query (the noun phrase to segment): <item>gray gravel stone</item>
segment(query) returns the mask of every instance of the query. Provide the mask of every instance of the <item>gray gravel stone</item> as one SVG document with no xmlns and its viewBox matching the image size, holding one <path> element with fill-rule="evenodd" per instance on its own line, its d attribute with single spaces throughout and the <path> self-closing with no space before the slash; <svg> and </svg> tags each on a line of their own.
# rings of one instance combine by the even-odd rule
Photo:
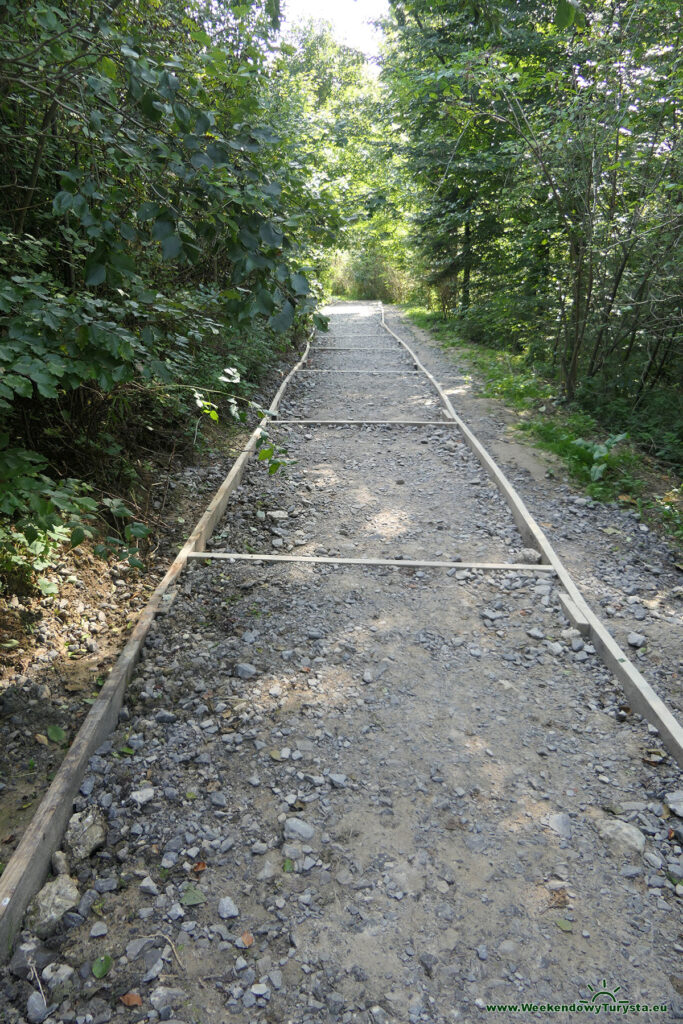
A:
<svg viewBox="0 0 683 1024">
<path fill-rule="evenodd" d="M 237 663 L 234 667 L 234 675 L 243 680 L 248 680 L 259 674 L 258 673 L 258 669 L 253 665 L 249 663 Z"/>
<path fill-rule="evenodd" d="M 40 973 L 48 965 L 57 960 L 57 953 L 46 946 L 36 938 L 32 936 L 18 943 L 9 964 L 9 971 L 17 977 L 25 979 L 31 975 L 33 966 Z"/>
<path fill-rule="evenodd" d="M 40 992 L 34 991 L 28 998 L 26 1011 L 29 1024 L 40 1024 L 48 1015 L 48 1009 L 43 996 Z"/>
<path fill-rule="evenodd" d="M 56 875 L 64 874 L 69 875 L 70 871 L 68 859 L 65 853 L 60 850 L 58 850 L 53 853 L 51 860 L 51 864 L 53 872 Z"/>
<path fill-rule="evenodd" d="M 666 794 L 665 799 L 667 805 L 672 812 L 678 817 L 683 818 L 683 789 L 679 789 L 679 790 Z"/>
<path fill-rule="evenodd" d="M 555 832 L 563 838 L 570 838 L 572 834 L 571 818 L 565 813 L 550 815 L 547 819 L 547 825 Z"/>
<path fill-rule="evenodd" d="M 284 829 L 284 834 L 286 839 L 299 840 L 304 842 L 309 841 L 315 836 L 315 829 L 308 822 L 296 817 L 286 818 Z"/>
<path fill-rule="evenodd" d="M 159 1011 L 168 1007 L 177 1007 L 187 998 L 186 994 L 182 989 L 163 986 L 158 986 L 152 992 L 150 996 L 150 1001 L 155 1010 Z"/>
<path fill-rule="evenodd" d="M 221 918 L 225 920 L 235 918 L 239 916 L 239 910 L 233 900 L 229 897 L 223 897 L 218 904 L 218 913 Z"/>
</svg>

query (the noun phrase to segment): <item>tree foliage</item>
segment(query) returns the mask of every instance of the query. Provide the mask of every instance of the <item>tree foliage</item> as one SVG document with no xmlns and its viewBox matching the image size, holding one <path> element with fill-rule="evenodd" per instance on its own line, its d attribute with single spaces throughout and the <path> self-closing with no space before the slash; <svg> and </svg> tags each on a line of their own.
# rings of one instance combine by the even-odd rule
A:
<svg viewBox="0 0 683 1024">
<path fill-rule="evenodd" d="M 616 423 L 650 435 L 653 448 L 680 461 L 683 448 L 683 424 L 671 422 L 672 401 L 683 370 L 680 242 L 682 218 L 680 123 L 681 114 L 680 19 L 677 5 L 667 0 L 596 2 L 590 8 L 561 0 L 553 6 L 533 0 L 484 6 L 468 0 L 392 0 L 384 78 L 405 137 L 406 160 L 418 194 L 413 207 L 417 238 L 445 311 L 457 313 L 471 339 L 523 350 L 558 373 L 564 395 L 610 415 Z"/>
<path fill-rule="evenodd" d="M 289 31 L 274 81 L 277 98 L 273 108 L 281 124 L 289 124 L 288 145 L 308 172 L 320 199 L 339 212 L 340 222 L 331 245 L 327 239 L 311 255 L 320 267 L 322 280 L 328 292 L 343 294 L 360 299 L 406 299 L 414 288 L 415 275 L 409 270 L 415 255 L 408 243 L 408 227 L 402 207 L 405 174 L 384 91 L 363 54 L 336 41 L 330 24 L 322 20 L 301 23 Z"/>
<path fill-rule="evenodd" d="M 78 482 L 56 483 L 54 475 L 65 464 L 57 449 L 73 442 L 92 458 L 104 422 L 125 416 L 131 402 L 185 391 L 191 399 L 203 368 L 234 364 L 232 338 L 283 335 L 315 308 L 309 252 L 314 231 L 318 247 L 335 220 L 327 198 L 309 187 L 306 168 L 292 159 L 279 133 L 271 102 L 274 34 L 280 20 L 277 0 L 246 0 L 222 4 L 158 0 L 136 6 L 119 0 L 27 3 L 9 0 L 0 9 L 0 421 L 0 512 L 6 517 L 0 542 L 0 571 L 28 564 L 41 569 L 67 518 L 73 544 L 84 535 L 83 516 L 96 510 Z M 214 388 L 232 394 L 236 387 L 211 377 Z"/>
</svg>

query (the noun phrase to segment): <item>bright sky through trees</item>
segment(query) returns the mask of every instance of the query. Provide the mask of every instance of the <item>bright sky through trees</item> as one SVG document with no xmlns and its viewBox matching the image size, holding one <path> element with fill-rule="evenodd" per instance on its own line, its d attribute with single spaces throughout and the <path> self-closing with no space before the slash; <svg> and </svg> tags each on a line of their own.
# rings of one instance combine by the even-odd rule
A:
<svg viewBox="0 0 683 1024">
<path fill-rule="evenodd" d="M 284 0 L 283 9 L 286 25 L 304 19 L 313 18 L 331 22 L 338 40 L 371 56 L 377 55 L 381 34 L 371 25 L 372 21 L 385 15 L 388 10 L 387 0 L 321 0 Z"/>
</svg>

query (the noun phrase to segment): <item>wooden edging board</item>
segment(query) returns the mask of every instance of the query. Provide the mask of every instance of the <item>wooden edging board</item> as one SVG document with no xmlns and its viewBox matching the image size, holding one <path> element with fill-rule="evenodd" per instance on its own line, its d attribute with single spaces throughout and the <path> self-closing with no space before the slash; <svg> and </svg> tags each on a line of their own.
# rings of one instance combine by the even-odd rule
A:
<svg viewBox="0 0 683 1024">
<path fill-rule="evenodd" d="M 447 568 L 451 570 L 522 571 L 530 575 L 537 573 L 555 575 L 555 570 L 551 565 L 522 563 L 492 563 L 458 562 L 439 560 L 423 560 L 344 557 L 338 556 L 320 556 L 281 554 L 240 553 L 208 551 L 204 552 L 190 552 L 188 559 L 195 560 L 236 562 L 241 561 L 343 565 L 356 566 L 387 566 L 401 568 Z"/>
<path fill-rule="evenodd" d="M 378 347 L 344 346 L 316 346 L 315 352 L 358 352 L 366 354 L 374 354 L 378 352 L 389 352 L 396 353 L 396 348 L 390 346 Z"/>
<path fill-rule="evenodd" d="M 334 426 L 355 425 L 388 425 L 419 426 L 454 426 L 453 420 L 383 420 L 361 419 L 354 420 L 342 419 L 332 419 L 328 420 L 316 419 L 279 418 L 273 420 L 273 425 L 289 424 L 312 425 L 330 425 Z"/>
<path fill-rule="evenodd" d="M 443 406 L 463 435 L 465 441 L 505 498 L 524 540 L 540 552 L 544 561 L 553 567 L 569 599 L 562 602 L 567 618 L 585 635 L 589 636 L 599 655 L 621 684 L 632 708 L 658 729 L 662 741 L 679 766 L 683 767 L 683 727 L 620 647 L 602 622 L 590 607 L 572 579 L 568 571 L 543 532 L 529 512 L 520 496 L 484 447 L 457 414 L 448 397 L 432 375 L 425 371 L 440 395 Z M 419 366 L 423 368 L 412 349 L 385 323 L 384 306 L 381 307 L 382 324 L 389 334 L 403 346 Z"/>
<path fill-rule="evenodd" d="M 417 367 L 408 367 L 403 370 L 317 370 L 314 368 L 307 367 L 299 372 L 301 374 L 352 374 L 357 377 L 367 376 L 380 377 L 395 377 L 397 374 L 403 377 L 419 373 Z"/>
<path fill-rule="evenodd" d="M 279 403 L 292 376 L 306 361 L 311 346 L 309 336 L 303 356 L 284 379 L 264 417 L 252 433 L 245 447 L 193 531 L 141 613 L 130 637 L 73 741 L 55 777 L 0 878 L 0 963 L 9 957 L 14 937 L 30 901 L 41 886 L 47 874 L 52 855 L 58 847 L 72 811 L 72 806 L 90 757 L 116 725 L 126 687 L 132 676 L 146 637 L 155 617 L 163 608 L 164 597 L 185 566 L 191 554 L 203 550 L 217 523 L 222 516 L 231 494 L 240 483 L 246 464 L 272 416 L 276 414 Z"/>
</svg>

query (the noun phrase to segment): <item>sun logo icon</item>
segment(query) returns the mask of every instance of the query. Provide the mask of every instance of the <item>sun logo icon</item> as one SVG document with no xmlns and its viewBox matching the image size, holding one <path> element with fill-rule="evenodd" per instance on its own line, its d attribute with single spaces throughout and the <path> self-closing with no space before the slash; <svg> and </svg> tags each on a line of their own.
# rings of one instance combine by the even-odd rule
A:
<svg viewBox="0 0 683 1024">
<path fill-rule="evenodd" d="M 628 1005 L 628 1000 L 617 999 L 617 993 L 621 990 L 621 986 L 617 986 L 611 990 L 607 988 L 607 983 L 606 979 L 602 979 L 601 984 L 602 988 L 595 988 L 590 983 L 587 988 L 591 994 L 591 999 L 586 998 L 579 1000 L 583 1004 L 593 1006 L 599 1005 L 604 1006 L 613 1006 Z"/>
</svg>

